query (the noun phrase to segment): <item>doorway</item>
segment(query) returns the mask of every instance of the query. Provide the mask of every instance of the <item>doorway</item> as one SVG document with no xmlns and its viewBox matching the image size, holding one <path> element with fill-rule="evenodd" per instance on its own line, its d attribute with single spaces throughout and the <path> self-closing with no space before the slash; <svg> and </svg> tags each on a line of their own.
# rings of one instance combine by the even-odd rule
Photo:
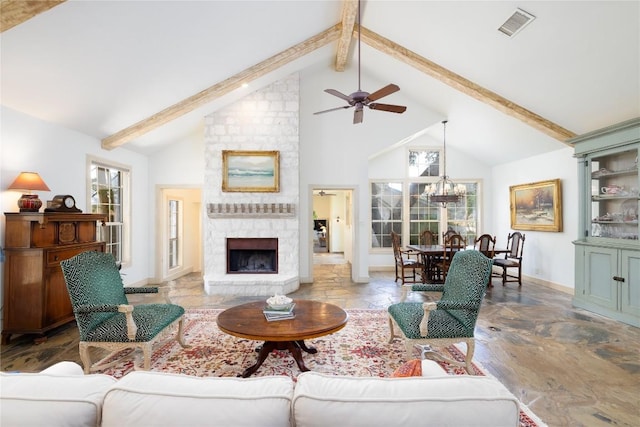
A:
<svg viewBox="0 0 640 427">
<path fill-rule="evenodd" d="M 190 273 L 202 271 L 203 260 L 201 222 L 201 188 L 167 187 L 158 187 L 157 196 L 157 203 L 156 246 L 155 279 L 159 282 L 173 280 Z"/>
<path fill-rule="evenodd" d="M 350 188 L 324 187 L 312 189 L 313 205 L 313 264 L 346 264 L 352 262 L 352 228 L 351 219 L 353 192 Z"/>
</svg>

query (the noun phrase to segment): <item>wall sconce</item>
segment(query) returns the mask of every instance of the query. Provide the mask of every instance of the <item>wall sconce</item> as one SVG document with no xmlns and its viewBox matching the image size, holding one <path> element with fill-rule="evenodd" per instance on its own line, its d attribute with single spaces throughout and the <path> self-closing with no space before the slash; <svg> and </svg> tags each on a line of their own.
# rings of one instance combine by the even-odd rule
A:
<svg viewBox="0 0 640 427">
<path fill-rule="evenodd" d="M 20 190 L 28 192 L 22 195 L 18 201 L 19 212 L 38 212 L 43 203 L 38 197 L 38 195 L 31 192 L 36 191 L 50 191 L 49 187 L 44 182 L 37 172 L 21 172 L 11 185 L 7 188 L 10 190 Z"/>
</svg>

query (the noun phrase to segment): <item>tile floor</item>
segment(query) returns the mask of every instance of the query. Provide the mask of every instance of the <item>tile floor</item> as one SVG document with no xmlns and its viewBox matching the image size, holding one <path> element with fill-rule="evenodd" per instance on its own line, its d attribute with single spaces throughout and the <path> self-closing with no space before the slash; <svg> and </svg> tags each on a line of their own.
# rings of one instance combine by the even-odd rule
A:
<svg viewBox="0 0 640 427">
<path fill-rule="evenodd" d="M 520 289 L 513 282 L 503 287 L 498 279 L 493 279 L 495 286 L 488 290 L 477 324 L 475 361 L 483 366 L 544 421 L 550 426 L 640 426 L 640 329 L 571 307 L 571 295 L 541 286 L 525 282 Z M 349 265 L 334 255 L 314 260 L 314 283 L 301 285 L 300 289 L 291 295 L 296 298 L 316 299 L 334 303 L 346 309 L 353 308 L 384 309 L 390 304 L 398 301 L 401 293 L 400 287 L 394 283 L 392 272 L 372 272 L 370 283 L 360 284 L 350 282 Z M 71 323 L 49 333 L 48 341 L 36 346 L 29 336 L 17 336 L 1 349 L 1 370 L 38 371 L 60 360 L 79 360 L 77 348 L 78 336 L 75 324 Z M 187 308 L 223 308 L 256 299 L 252 297 L 208 296 L 203 292 L 202 279 L 197 273 L 168 283 L 173 301 Z M 409 299 L 422 300 L 430 296 L 414 294 Z"/>
</svg>

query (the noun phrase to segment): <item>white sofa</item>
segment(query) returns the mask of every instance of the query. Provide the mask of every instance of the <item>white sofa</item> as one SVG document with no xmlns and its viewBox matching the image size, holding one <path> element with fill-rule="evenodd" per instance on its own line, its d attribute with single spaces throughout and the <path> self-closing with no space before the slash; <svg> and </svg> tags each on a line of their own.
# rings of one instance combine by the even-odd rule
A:
<svg viewBox="0 0 640 427">
<path fill-rule="evenodd" d="M 343 425 L 348 426 L 386 427 L 400 425 L 443 426 L 519 426 L 519 407 L 517 399 L 498 381 L 490 377 L 470 376 L 449 376 L 433 361 L 422 362 L 423 376 L 402 378 L 346 377 L 307 372 L 300 374 L 295 382 L 287 376 L 243 378 L 202 378 L 184 375 L 139 371 L 131 373 L 119 380 L 100 374 L 84 375 L 80 366 L 71 362 L 62 362 L 40 373 L 0 373 L 0 425 L 7 426 L 200 426 L 293 426 L 302 427 Z"/>
</svg>

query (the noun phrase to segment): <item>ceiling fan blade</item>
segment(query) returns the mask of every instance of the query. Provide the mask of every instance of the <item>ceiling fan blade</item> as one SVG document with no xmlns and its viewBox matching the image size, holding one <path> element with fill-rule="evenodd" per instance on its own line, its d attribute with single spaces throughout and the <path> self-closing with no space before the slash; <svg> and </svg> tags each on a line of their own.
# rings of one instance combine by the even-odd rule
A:
<svg viewBox="0 0 640 427">
<path fill-rule="evenodd" d="M 405 112 L 407 108 L 406 106 L 393 105 L 387 104 L 373 103 L 368 105 L 369 109 L 379 110 L 397 113 L 401 113 Z"/>
<path fill-rule="evenodd" d="M 352 102 L 353 100 L 351 97 L 344 94 L 334 89 L 325 89 L 325 92 L 333 95 L 342 99 L 343 99 L 348 102 Z"/>
<path fill-rule="evenodd" d="M 397 85 L 393 84 L 390 84 L 386 86 L 371 94 L 367 97 L 368 102 L 374 101 L 383 97 L 387 96 L 400 90 L 400 89 Z"/>
<path fill-rule="evenodd" d="M 342 109 L 346 109 L 351 107 L 350 105 L 346 105 L 346 106 L 337 107 L 326 110 L 321 111 L 313 113 L 315 115 L 321 114 Z"/>
<path fill-rule="evenodd" d="M 361 108 L 357 108 L 354 112 L 354 117 L 353 124 L 357 124 L 362 123 L 363 119 L 363 109 Z"/>
</svg>

